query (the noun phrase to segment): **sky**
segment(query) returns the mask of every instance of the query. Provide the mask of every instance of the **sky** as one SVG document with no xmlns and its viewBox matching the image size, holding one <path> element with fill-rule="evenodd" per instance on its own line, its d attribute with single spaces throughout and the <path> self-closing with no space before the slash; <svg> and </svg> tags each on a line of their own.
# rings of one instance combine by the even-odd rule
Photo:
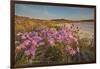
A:
<svg viewBox="0 0 100 69">
<path fill-rule="evenodd" d="M 25 4 L 15 4 L 15 15 L 28 17 L 38 19 L 44 19 L 48 20 L 53 19 L 62 19 L 77 20 L 81 20 L 94 19 L 94 8 L 90 8 L 76 7 L 62 6 L 58 6 L 44 5 L 39 5 Z"/>
</svg>

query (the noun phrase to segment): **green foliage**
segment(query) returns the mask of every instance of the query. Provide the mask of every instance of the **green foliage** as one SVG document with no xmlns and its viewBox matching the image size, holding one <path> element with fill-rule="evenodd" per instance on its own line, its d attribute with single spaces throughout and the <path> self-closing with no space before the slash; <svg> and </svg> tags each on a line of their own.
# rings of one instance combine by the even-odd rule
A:
<svg viewBox="0 0 100 69">
<path fill-rule="evenodd" d="M 44 63 L 61 63 L 63 60 L 63 55 L 60 49 L 59 49 L 55 46 L 49 46 L 45 52 L 45 53 L 44 57 L 46 62 Z"/>
<path fill-rule="evenodd" d="M 82 62 L 88 62 L 95 61 L 95 50 L 93 48 L 95 47 L 83 47 L 82 46 L 80 55 L 81 61 Z"/>
<path fill-rule="evenodd" d="M 16 65 L 27 64 L 29 63 L 29 61 L 28 57 L 25 56 L 23 52 L 21 52 L 14 55 L 16 55 L 15 57 L 15 61 L 16 63 L 15 62 Z"/>
<path fill-rule="evenodd" d="M 41 46 L 37 48 L 34 61 L 34 64 L 39 64 L 43 63 L 44 57 L 43 59 L 44 53 L 46 49 L 44 46 Z"/>
<path fill-rule="evenodd" d="M 42 64 L 40 63 L 44 64 L 55 63 L 59 63 L 63 62 L 63 56 L 64 58 L 63 54 L 64 55 L 60 49 L 58 48 L 56 47 L 58 46 L 49 46 L 45 47 L 41 46 L 42 47 L 38 47 L 36 53 L 34 61 L 34 64 Z"/>
</svg>

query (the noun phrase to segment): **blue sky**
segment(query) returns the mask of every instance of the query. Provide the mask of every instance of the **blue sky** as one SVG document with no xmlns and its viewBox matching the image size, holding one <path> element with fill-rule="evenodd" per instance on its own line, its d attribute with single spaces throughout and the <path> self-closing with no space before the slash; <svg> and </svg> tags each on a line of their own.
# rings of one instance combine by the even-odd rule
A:
<svg viewBox="0 0 100 69">
<path fill-rule="evenodd" d="M 59 6 L 55 6 L 45 5 L 37 5 L 23 4 L 15 4 L 15 15 L 23 16 L 28 17 L 39 19 L 63 19 L 78 20 L 93 19 L 94 19 L 94 8 L 84 8 L 74 7 L 70 7 L 64 6 L 66 7 L 62 6 L 64 7 Z"/>
</svg>

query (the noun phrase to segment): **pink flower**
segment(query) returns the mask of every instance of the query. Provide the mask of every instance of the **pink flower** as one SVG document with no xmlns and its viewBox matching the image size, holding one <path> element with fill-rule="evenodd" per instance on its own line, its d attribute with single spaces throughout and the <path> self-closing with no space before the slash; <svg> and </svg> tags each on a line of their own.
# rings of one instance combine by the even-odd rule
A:
<svg viewBox="0 0 100 69">
<path fill-rule="evenodd" d="M 51 45 L 55 45 L 55 43 L 54 39 L 50 38 L 52 39 L 48 39 L 48 43 Z"/>
<path fill-rule="evenodd" d="M 65 48 L 66 52 L 73 56 L 74 55 L 78 52 L 73 48 L 69 46 Z"/>
<path fill-rule="evenodd" d="M 56 38 L 57 42 L 62 42 L 63 36 L 62 36 L 58 34 L 57 33 Z"/>
<path fill-rule="evenodd" d="M 18 45 L 22 48 L 20 49 L 26 49 L 26 46 L 23 44 Z"/>
<path fill-rule="evenodd" d="M 27 50 L 23 53 L 28 56 L 31 54 L 29 50 Z"/>
<path fill-rule="evenodd" d="M 31 41 L 30 40 L 26 40 L 22 43 L 26 46 L 30 45 Z"/>
<path fill-rule="evenodd" d="M 26 37 L 27 36 L 23 35 L 22 34 L 21 39 L 25 40 L 23 39 L 26 39 Z"/>
<path fill-rule="evenodd" d="M 76 50 L 72 49 L 69 53 L 71 54 L 69 55 L 73 55 L 72 56 L 76 54 L 77 53 Z"/>
<path fill-rule="evenodd" d="M 24 53 L 26 56 L 30 56 L 32 60 L 33 58 L 34 60 L 35 56 L 36 48 L 30 47 L 30 48 L 24 51 Z"/>
<path fill-rule="evenodd" d="M 32 46 L 37 46 L 37 42 L 34 40 L 32 40 Z"/>
<path fill-rule="evenodd" d="M 77 51 L 79 54 L 80 50 L 77 46 Z"/>
<path fill-rule="evenodd" d="M 25 55 L 29 56 L 27 55 L 31 56 L 31 59 L 34 59 L 35 57 L 35 53 L 36 49 L 40 46 L 46 45 L 46 41 L 50 46 L 53 46 L 57 43 L 61 43 L 66 46 L 65 49 L 66 52 L 72 56 L 73 56 L 80 52 L 80 49 L 78 47 L 74 48 L 70 45 L 76 44 L 74 45 L 78 44 L 78 39 L 74 36 L 75 34 L 73 30 L 73 29 L 70 28 L 66 26 L 60 28 L 59 29 L 53 28 L 43 28 L 37 29 L 31 32 L 27 32 L 23 33 L 19 32 L 17 35 L 19 36 L 20 34 L 21 38 L 21 42 L 19 39 L 19 46 L 16 47 L 17 52 L 18 51 L 22 51 L 21 50 L 25 53 Z"/>
<path fill-rule="evenodd" d="M 45 45 L 45 42 L 39 42 L 38 45 L 38 47 L 42 45 Z"/>
</svg>

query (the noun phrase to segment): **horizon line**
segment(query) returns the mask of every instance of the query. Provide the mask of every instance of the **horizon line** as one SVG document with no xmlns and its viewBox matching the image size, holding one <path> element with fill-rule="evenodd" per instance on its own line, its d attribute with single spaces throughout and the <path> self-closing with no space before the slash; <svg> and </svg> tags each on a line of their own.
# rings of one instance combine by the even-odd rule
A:
<svg viewBox="0 0 100 69">
<path fill-rule="evenodd" d="M 15 16 L 24 17 L 28 18 L 33 19 L 46 20 L 50 20 L 63 19 L 68 20 L 75 21 L 88 20 L 96 20 L 94 19 L 81 19 L 77 20 L 65 18 L 59 18 L 47 19 L 35 18 L 36 17 L 27 16 L 17 15 L 13 15 Z"/>
</svg>

